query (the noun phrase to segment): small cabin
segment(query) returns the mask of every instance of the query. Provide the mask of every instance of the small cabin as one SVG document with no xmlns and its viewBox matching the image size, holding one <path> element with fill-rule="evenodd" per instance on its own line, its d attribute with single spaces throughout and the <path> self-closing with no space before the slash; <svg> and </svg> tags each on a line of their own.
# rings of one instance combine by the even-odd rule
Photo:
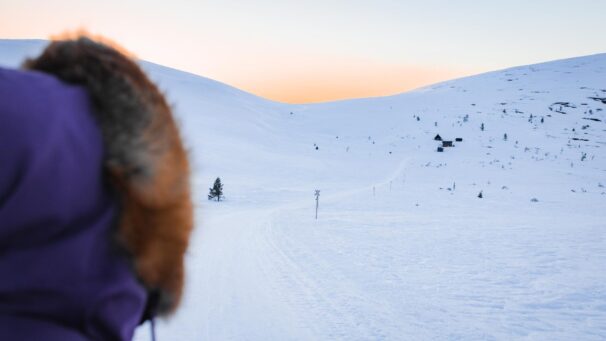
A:
<svg viewBox="0 0 606 341">
<path fill-rule="evenodd" d="M 440 135 L 438 133 L 434 138 L 434 140 L 438 141 L 442 141 L 442 139 Z"/>
<path fill-rule="evenodd" d="M 463 138 L 458 137 L 454 140 L 457 142 L 462 142 L 463 140 Z"/>
<path fill-rule="evenodd" d="M 443 152 L 444 151 L 443 147 L 438 147 L 437 150 L 437 152 Z"/>
<path fill-rule="evenodd" d="M 442 141 L 442 147 L 453 147 L 453 141 Z"/>
</svg>

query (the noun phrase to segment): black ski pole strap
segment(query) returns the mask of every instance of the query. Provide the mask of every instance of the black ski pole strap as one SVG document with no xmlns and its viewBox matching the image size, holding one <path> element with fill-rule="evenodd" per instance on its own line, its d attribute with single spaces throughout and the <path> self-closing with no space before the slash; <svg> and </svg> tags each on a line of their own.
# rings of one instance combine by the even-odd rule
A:
<svg viewBox="0 0 606 341">
<path fill-rule="evenodd" d="M 155 319 L 156 318 L 152 317 L 149 319 L 150 323 L 151 335 L 151 340 L 153 341 L 157 341 L 156 337 L 155 326 Z"/>
</svg>

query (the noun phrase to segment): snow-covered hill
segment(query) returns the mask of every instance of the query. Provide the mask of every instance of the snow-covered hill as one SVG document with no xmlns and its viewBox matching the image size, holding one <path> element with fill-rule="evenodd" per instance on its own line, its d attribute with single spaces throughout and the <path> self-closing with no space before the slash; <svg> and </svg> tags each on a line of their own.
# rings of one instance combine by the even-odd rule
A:
<svg viewBox="0 0 606 341">
<path fill-rule="evenodd" d="M 141 63 L 172 101 L 194 161 L 197 216 L 196 232 L 188 255 L 189 278 L 183 307 L 172 320 L 159 324 L 160 340 L 270 340 L 483 339 L 598 340 L 606 338 L 606 63 L 606 53 L 515 68 L 449 81 L 395 96 L 306 105 L 290 105 L 268 101 L 214 81 L 146 62 Z M 40 41 L 0 41 L 0 65 L 16 67 L 25 55 L 37 53 L 44 44 Z M 220 203 L 206 201 L 207 190 L 218 175 L 224 181 L 227 200 Z M 464 139 L 437 153 L 436 133 L 447 140 Z M 314 189 L 321 189 L 319 217 L 314 220 Z M 146 326 L 137 333 L 137 339 L 148 340 Z"/>
</svg>

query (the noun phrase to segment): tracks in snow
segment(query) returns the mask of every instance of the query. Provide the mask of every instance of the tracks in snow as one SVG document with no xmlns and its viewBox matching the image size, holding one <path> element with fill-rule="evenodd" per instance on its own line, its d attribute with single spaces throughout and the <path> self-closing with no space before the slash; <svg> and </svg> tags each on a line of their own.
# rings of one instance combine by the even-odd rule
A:
<svg viewBox="0 0 606 341">
<path fill-rule="evenodd" d="M 278 300 L 281 306 L 290 310 L 295 320 L 289 322 L 293 330 L 306 330 L 316 339 L 342 339 L 353 340 L 384 339 L 398 328 L 391 321 L 392 313 L 389 302 L 368 301 L 368 295 L 349 278 L 345 277 L 339 270 L 338 266 L 316 254 L 309 247 L 288 233 L 289 223 L 293 218 L 298 220 L 294 228 L 314 228 L 314 220 L 304 218 L 310 200 L 301 201 L 280 205 L 276 207 L 254 212 L 254 224 L 245 228 L 253 230 L 249 242 L 254 244 L 254 255 L 259 271 L 263 274 L 262 279 L 267 286 L 271 287 L 272 299 Z M 401 175 L 409 160 L 403 160 L 390 177 L 379 183 L 325 196 L 324 201 L 343 200 L 360 192 L 369 191 L 374 187 L 385 186 Z M 372 311 L 373 317 L 367 316 Z M 300 335 L 299 331 L 292 335 Z M 386 334 L 385 330 L 392 331 Z"/>
</svg>

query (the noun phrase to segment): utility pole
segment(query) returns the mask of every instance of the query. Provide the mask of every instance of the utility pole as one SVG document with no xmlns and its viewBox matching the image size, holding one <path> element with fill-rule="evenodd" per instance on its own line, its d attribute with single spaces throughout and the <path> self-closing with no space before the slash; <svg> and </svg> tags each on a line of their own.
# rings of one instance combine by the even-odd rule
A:
<svg viewBox="0 0 606 341">
<path fill-rule="evenodd" d="M 315 217 L 316 221 L 318 216 L 319 198 L 320 194 L 320 190 L 315 190 L 316 206 L 316 210 Z"/>
</svg>

